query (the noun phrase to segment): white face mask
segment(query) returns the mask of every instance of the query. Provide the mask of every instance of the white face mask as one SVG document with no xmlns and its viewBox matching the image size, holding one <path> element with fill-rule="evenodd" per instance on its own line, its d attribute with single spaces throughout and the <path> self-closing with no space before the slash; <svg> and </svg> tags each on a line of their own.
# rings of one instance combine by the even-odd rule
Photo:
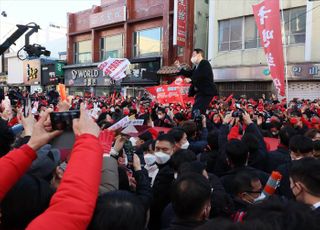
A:
<svg viewBox="0 0 320 230">
<path fill-rule="evenodd" d="M 188 149 L 188 148 L 190 144 L 188 141 L 186 142 L 185 143 L 181 145 L 181 149 Z"/>
<path fill-rule="evenodd" d="M 191 56 L 191 61 L 194 65 L 198 64 L 196 63 L 197 59 L 194 55 L 192 58 Z"/>
<path fill-rule="evenodd" d="M 150 166 L 154 164 L 156 161 L 157 157 L 155 155 L 149 153 L 147 154 L 146 155 L 145 153 L 144 158 L 146 165 Z"/>
<path fill-rule="evenodd" d="M 156 160 L 157 163 L 159 164 L 163 164 L 167 163 L 170 159 L 170 155 L 162 152 L 155 152 Z"/>
<path fill-rule="evenodd" d="M 111 107 L 110 112 L 114 113 L 112 112 L 115 112 L 115 110 L 116 109 L 112 108 Z"/>
<path fill-rule="evenodd" d="M 178 177 L 178 173 L 176 171 L 174 174 L 174 179 L 177 179 Z"/>
<path fill-rule="evenodd" d="M 133 137 L 132 136 L 129 140 L 131 143 L 133 147 L 135 147 L 137 142 L 137 139 Z"/>
<path fill-rule="evenodd" d="M 164 115 L 158 115 L 158 119 L 160 119 L 160 120 L 164 118 Z"/>
</svg>

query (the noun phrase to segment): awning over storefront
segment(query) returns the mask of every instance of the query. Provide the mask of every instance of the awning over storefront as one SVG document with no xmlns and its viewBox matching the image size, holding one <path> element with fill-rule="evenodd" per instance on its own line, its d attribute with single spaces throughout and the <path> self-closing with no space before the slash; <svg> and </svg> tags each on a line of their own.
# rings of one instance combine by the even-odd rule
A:
<svg viewBox="0 0 320 230">
<path fill-rule="evenodd" d="M 180 69 L 178 67 L 174 66 L 164 66 L 160 68 L 157 72 L 158 75 L 172 75 L 176 74 L 180 72 Z M 189 70 L 192 68 L 187 64 L 181 64 L 181 67 L 187 70 Z"/>
</svg>

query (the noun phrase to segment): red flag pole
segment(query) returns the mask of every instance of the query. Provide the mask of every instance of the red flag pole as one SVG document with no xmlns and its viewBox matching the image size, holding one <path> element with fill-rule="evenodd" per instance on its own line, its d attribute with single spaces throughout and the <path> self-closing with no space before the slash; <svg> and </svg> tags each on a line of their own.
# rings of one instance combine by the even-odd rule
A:
<svg viewBox="0 0 320 230">
<path fill-rule="evenodd" d="M 114 90 L 114 92 L 112 96 L 111 105 L 114 105 L 116 93 L 116 90 Z"/>
</svg>

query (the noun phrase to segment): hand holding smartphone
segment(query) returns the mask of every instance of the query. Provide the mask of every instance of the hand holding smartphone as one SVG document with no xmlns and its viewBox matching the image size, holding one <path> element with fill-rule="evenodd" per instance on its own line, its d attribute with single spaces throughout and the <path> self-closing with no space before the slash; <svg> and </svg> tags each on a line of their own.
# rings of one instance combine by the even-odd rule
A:
<svg viewBox="0 0 320 230">
<path fill-rule="evenodd" d="M 72 130 L 73 124 L 73 119 L 80 118 L 80 111 L 78 110 L 70 110 L 72 111 L 60 112 L 54 112 L 50 113 L 51 124 L 54 131 L 55 130 Z"/>
</svg>

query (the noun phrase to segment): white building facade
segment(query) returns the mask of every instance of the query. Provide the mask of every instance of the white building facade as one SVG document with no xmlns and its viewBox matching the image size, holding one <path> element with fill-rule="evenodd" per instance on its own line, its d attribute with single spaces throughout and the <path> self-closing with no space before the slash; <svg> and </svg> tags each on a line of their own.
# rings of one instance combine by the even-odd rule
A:
<svg viewBox="0 0 320 230">
<path fill-rule="evenodd" d="M 233 92 L 236 96 L 246 95 L 252 97 L 259 97 L 263 93 L 269 95 L 275 92 L 268 69 L 263 49 L 260 44 L 260 40 L 254 18 L 253 14 L 252 5 L 262 2 L 259 0 L 248 0 L 244 1 L 230 0 L 209 0 L 208 57 L 212 64 L 216 82 L 218 83 L 220 94 L 226 96 Z M 320 14 L 320 1 L 296 0 L 279 0 L 284 14 L 283 40 L 286 47 L 287 64 L 288 68 L 289 92 L 289 99 L 297 97 L 301 98 L 314 99 L 320 97 L 320 24 L 319 16 Z"/>
</svg>

